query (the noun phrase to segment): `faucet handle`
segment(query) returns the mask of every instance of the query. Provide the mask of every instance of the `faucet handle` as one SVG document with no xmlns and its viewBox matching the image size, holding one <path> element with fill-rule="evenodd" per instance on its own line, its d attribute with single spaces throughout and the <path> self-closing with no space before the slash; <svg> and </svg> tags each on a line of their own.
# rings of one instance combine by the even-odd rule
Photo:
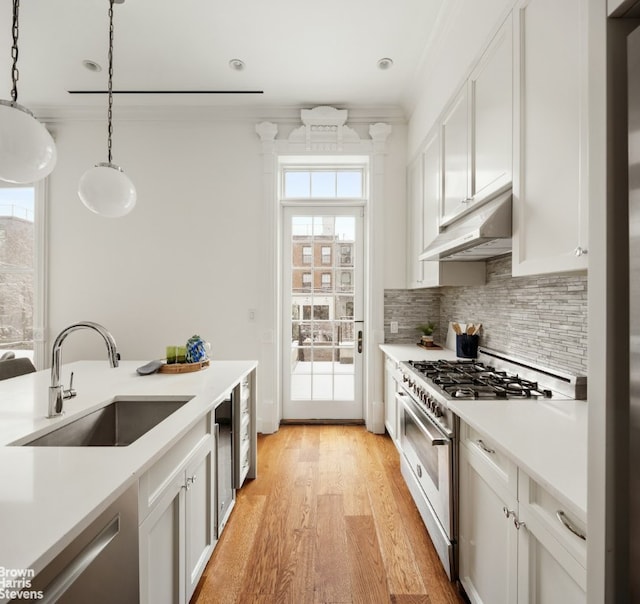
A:
<svg viewBox="0 0 640 604">
<path fill-rule="evenodd" d="M 65 390 L 63 390 L 63 399 L 68 399 L 76 396 L 77 392 L 73 389 L 73 386 L 74 372 L 72 372 L 71 371 L 69 388 Z"/>
</svg>

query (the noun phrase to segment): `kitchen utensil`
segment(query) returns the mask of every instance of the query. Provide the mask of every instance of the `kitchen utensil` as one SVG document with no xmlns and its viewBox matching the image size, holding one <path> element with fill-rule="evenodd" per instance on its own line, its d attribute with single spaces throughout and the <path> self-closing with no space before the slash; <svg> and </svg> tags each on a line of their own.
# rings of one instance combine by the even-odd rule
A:
<svg viewBox="0 0 640 604">
<path fill-rule="evenodd" d="M 479 332 L 482 326 L 482 323 L 478 323 L 480 324 L 476 325 L 472 334 L 473 335 L 478 335 Z"/>
<path fill-rule="evenodd" d="M 460 323 L 455 322 L 451 324 L 454 331 L 457 335 L 461 335 L 462 334 L 462 330 L 459 324 Z"/>
<path fill-rule="evenodd" d="M 475 330 L 475 327 L 473 323 L 469 323 L 466 327 L 466 333 L 467 335 L 471 335 L 475 333 L 474 328 Z"/>
</svg>

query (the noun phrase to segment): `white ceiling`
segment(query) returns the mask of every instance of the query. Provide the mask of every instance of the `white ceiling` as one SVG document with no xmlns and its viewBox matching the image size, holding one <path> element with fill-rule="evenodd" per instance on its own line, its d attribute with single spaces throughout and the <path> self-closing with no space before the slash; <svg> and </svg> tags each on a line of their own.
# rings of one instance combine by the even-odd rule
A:
<svg viewBox="0 0 640 604">
<path fill-rule="evenodd" d="M 325 104 L 337 106 L 408 106 L 426 50 L 445 0 L 324 0 L 318 3 L 307 0 L 130 0 L 115 5 L 114 89 L 154 90 L 265 90 L 262 95 L 117 95 L 116 105 L 218 105 L 305 106 Z M 104 95 L 70 95 L 67 90 L 107 90 L 108 0 L 22 0 L 20 9 L 19 102 L 29 107 L 82 106 L 102 105 L 107 102 Z M 11 0 L 0 2 L 0 99 L 10 99 Z M 92 73 L 81 65 L 85 58 L 103 65 L 102 73 Z M 394 66 L 386 72 L 377 68 L 377 61 L 385 56 L 393 59 Z M 227 62 L 236 58 L 243 60 L 247 67 L 241 72 L 231 70 Z"/>
</svg>

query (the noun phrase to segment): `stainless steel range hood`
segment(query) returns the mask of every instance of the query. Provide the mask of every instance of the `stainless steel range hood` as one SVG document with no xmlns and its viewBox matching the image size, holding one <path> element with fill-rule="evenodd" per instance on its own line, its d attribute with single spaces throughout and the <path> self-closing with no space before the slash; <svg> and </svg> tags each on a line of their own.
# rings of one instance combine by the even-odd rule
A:
<svg viewBox="0 0 640 604">
<path fill-rule="evenodd" d="M 509 189 L 493 199 L 470 211 L 447 226 L 442 228 L 438 236 L 425 249 L 419 257 L 420 260 L 441 261 L 468 261 L 481 260 L 511 252 L 512 219 L 512 191 Z"/>
</svg>

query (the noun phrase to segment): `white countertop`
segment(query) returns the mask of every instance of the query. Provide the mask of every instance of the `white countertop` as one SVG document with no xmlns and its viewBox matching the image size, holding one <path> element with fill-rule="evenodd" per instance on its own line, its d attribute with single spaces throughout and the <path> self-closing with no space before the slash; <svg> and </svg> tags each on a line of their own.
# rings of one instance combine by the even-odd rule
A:
<svg viewBox="0 0 640 604">
<path fill-rule="evenodd" d="M 110 402 L 116 396 L 190 396 L 194 398 L 132 444 L 125 447 L 40 447 L 0 446 L 0 567 L 12 569 L 32 569 L 37 573 L 114 500 L 146 469 L 166 451 L 199 419 L 221 401 L 240 380 L 257 366 L 256 361 L 213 361 L 209 367 L 193 373 L 140 376 L 134 371 L 146 361 L 125 361 L 113 370 L 106 361 L 83 361 L 63 366 L 63 383 L 68 384 L 70 370 L 74 371 L 74 386 L 77 396 L 64 402 L 65 414 L 60 418 L 46 419 L 50 371 L 41 371 L 0 382 L 0 445 L 31 440 L 31 435 L 48 432 Z"/>
<path fill-rule="evenodd" d="M 587 401 L 509 400 L 501 401 L 451 400 L 449 406 L 456 415 L 492 440 L 500 450 L 543 486 L 571 505 L 576 513 L 586 520 L 587 496 Z M 415 345 L 384 344 L 379 347 L 389 357 L 396 361 L 417 360 L 456 359 L 455 351 L 449 350 L 429 351 Z"/>
</svg>

